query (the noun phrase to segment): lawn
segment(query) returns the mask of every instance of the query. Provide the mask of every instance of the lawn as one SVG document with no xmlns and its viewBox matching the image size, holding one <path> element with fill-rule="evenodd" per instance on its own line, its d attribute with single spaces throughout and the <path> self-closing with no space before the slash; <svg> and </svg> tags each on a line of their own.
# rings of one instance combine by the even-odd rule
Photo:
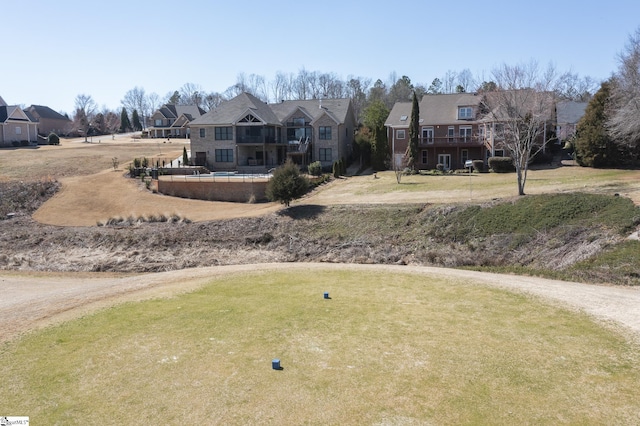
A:
<svg viewBox="0 0 640 426">
<path fill-rule="evenodd" d="M 640 402 L 636 396 L 640 375 L 638 347 L 584 316 L 528 296 L 453 280 L 426 278 L 422 275 L 326 270 L 307 273 L 275 271 L 223 276 L 197 291 L 172 298 L 125 304 L 31 334 L 2 346 L 0 353 L 0 414 L 27 415 L 34 424 L 93 424 L 104 423 L 175 424 L 181 422 L 196 424 L 466 424 L 637 424 L 640 420 Z M 282 370 L 271 369 L 273 358 L 280 358 Z"/>
</svg>

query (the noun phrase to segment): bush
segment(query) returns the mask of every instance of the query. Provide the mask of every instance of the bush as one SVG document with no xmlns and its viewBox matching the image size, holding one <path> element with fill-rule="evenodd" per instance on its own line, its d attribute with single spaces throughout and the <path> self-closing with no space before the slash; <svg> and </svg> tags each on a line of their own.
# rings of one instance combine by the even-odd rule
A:
<svg viewBox="0 0 640 426">
<path fill-rule="evenodd" d="M 473 170 L 479 173 L 483 172 L 484 170 L 484 161 L 482 160 L 474 160 L 472 161 L 473 165 Z"/>
<path fill-rule="evenodd" d="M 274 201 L 279 201 L 283 204 L 288 207 L 293 199 L 298 198 L 305 194 L 310 186 L 309 181 L 305 176 L 301 175 L 297 165 L 289 158 L 285 164 L 274 171 L 273 175 L 266 188 L 266 195 L 269 200 Z"/>
<path fill-rule="evenodd" d="M 48 143 L 51 145 L 59 145 L 60 143 L 60 139 L 58 135 L 52 132 L 48 135 Z"/>
<path fill-rule="evenodd" d="M 513 164 L 513 161 L 511 157 L 490 157 L 488 161 L 489 167 L 491 170 L 497 173 L 507 173 L 514 172 L 515 168 Z"/>
<path fill-rule="evenodd" d="M 322 165 L 320 161 L 317 161 L 310 164 L 309 163 L 308 170 L 309 174 L 313 176 L 320 176 L 322 173 Z"/>
</svg>

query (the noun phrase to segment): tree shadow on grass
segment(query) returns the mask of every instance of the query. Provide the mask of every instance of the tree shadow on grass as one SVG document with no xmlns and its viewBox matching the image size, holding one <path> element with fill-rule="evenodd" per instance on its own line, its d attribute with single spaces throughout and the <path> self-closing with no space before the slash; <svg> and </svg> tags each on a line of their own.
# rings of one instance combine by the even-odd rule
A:
<svg viewBox="0 0 640 426">
<path fill-rule="evenodd" d="M 280 211 L 279 214 L 285 216 L 289 217 L 293 219 L 312 219 L 320 215 L 325 212 L 326 208 L 325 206 L 317 205 L 301 205 L 299 206 L 294 206 Z"/>
</svg>

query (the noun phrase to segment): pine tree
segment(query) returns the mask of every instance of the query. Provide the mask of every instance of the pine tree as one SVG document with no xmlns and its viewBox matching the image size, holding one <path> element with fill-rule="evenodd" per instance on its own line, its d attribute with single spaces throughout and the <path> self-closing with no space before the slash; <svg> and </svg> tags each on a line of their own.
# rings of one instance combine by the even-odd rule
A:
<svg viewBox="0 0 640 426">
<path fill-rule="evenodd" d="M 409 168 L 417 171 L 417 167 L 416 163 L 419 153 L 418 143 L 419 145 L 419 106 L 415 90 L 413 93 L 411 117 L 409 129 L 409 143 L 405 155 L 406 163 Z"/>
<path fill-rule="evenodd" d="M 183 153 L 182 157 L 183 165 L 185 165 L 185 166 L 189 164 L 189 160 L 187 152 L 186 147 L 183 147 Z"/>
<path fill-rule="evenodd" d="M 309 180 L 304 176 L 300 172 L 297 165 L 289 158 L 284 165 L 275 170 L 267 186 L 266 193 L 268 199 L 272 201 L 279 201 L 283 204 L 288 207 L 293 199 L 299 198 L 307 192 L 309 187 Z"/>
<path fill-rule="evenodd" d="M 142 125 L 140 121 L 138 113 L 136 109 L 134 109 L 132 115 L 132 121 L 133 129 L 134 131 L 138 131 L 142 130 Z"/>
<path fill-rule="evenodd" d="M 618 153 L 618 147 L 609 135 L 606 125 L 608 118 L 607 113 L 611 100 L 611 82 L 604 82 L 589 103 L 582 118 L 577 125 L 575 144 L 575 148 L 576 160 L 580 165 L 590 167 L 603 167 L 616 166 L 619 160 Z"/>
<path fill-rule="evenodd" d="M 131 122 L 130 122 L 126 108 L 123 107 L 121 112 L 120 123 L 120 133 L 125 133 L 131 130 Z"/>
</svg>

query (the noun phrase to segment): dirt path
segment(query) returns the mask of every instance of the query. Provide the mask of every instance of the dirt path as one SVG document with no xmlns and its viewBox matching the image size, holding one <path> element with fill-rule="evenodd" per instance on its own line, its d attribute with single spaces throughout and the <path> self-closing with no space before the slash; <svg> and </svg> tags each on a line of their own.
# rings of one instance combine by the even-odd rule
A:
<svg viewBox="0 0 640 426">
<path fill-rule="evenodd" d="M 495 286 L 512 291 L 527 293 L 586 313 L 635 340 L 640 342 L 640 288 L 601 286 L 550 280 L 538 278 L 429 267 L 377 265 L 293 263 L 280 264 L 238 265 L 180 270 L 168 272 L 130 276 L 112 276 L 81 274 L 69 274 L 41 275 L 0 272 L 0 325 L 0 342 L 12 339 L 27 331 L 78 317 L 93 311 L 127 301 L 169 296 L 196 289 L 206 283 L 211 277 L 228 274 L 280 269 L 305 271 L 328 268 L 357 270 L 412 273 L 457 280 L 475 285 L 479 284 Z"/>
</svg>

